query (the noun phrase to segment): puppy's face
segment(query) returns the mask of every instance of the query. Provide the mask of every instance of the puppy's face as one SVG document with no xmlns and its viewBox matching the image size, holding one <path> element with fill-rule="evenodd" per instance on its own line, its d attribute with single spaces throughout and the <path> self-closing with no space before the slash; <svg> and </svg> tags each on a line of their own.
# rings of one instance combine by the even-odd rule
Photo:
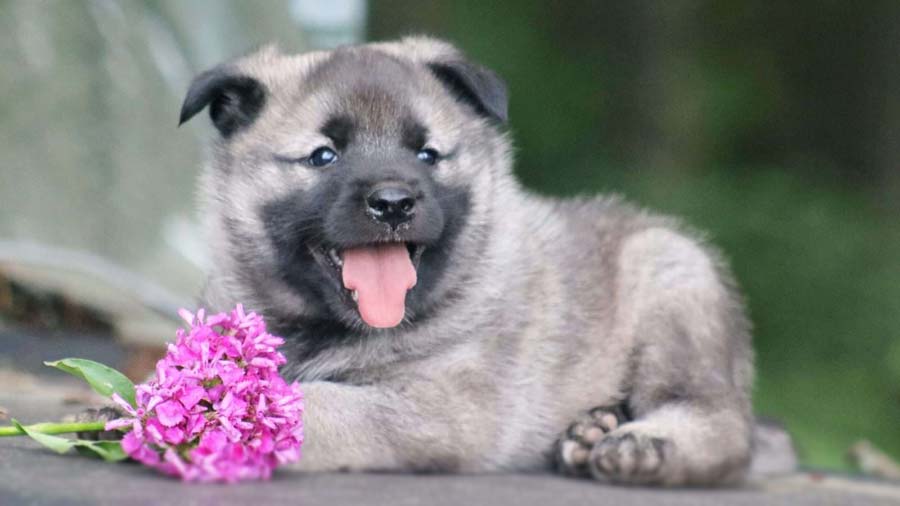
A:
<svg viewBox="0 0 900 506">
<path fill-rule="evenodd" d="M 214 166 L 206 176 L 204 185 L 212 188 L 213 206 L 227 239 L 222 245 L 244 291 L 280 316 L 339 322 L 350 328 L 389 328 L 423 319 L 473 273 L 486 236 L 493 186 L 505 167 L 508 145 L 499 128 L 507 112 L 504 85 L 489 71 L 464 61 L 451 47 L 431 41 L 414 40 L 393 44 L 365 46 L 290 58 L 267 51 L 199 76 L 184 102 L 183 121 L 209 103 L 211 116 L 222 137 Z"/>
</svg>

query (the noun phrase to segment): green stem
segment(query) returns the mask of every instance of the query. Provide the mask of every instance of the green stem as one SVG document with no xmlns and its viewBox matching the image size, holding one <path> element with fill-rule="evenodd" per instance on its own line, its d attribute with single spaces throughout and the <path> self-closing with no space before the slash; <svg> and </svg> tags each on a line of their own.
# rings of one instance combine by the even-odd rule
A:
<svg viewBox="0 0 900 506">
<path fill-rule="evenodd" d="M 81 432 L 104 431 L 105 422 L 89 422 L 87 423 L 39 423 L 27 426 L 29 430 L 46 434 L 60 434 Z M 15 426 L 4 426 L 0 428 L 0 437 L 27 435 Z"/>
</svg>

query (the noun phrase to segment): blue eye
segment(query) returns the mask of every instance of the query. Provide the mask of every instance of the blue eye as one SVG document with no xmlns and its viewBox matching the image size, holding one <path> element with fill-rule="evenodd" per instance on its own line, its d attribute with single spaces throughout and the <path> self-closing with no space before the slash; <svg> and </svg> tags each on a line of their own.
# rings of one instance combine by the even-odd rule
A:
<svg viewBox="0 0 900 506">
<path fill-rule="evenodd" d="M 418 150 L 417 155 L 418 160 L 429 165 L 435 165 L 439 158 L 439 155 L 437 151 L 433 149 L 429 148 Z"/>
<path fill-rule="evenodd" d="M 331 149 L 327 147 L 320 147 L 312 152 L 308 159 L 309 164 L 314 167 L 323 167 L 331 164 L 337 161 L 338 155 Z"/>
</svg>

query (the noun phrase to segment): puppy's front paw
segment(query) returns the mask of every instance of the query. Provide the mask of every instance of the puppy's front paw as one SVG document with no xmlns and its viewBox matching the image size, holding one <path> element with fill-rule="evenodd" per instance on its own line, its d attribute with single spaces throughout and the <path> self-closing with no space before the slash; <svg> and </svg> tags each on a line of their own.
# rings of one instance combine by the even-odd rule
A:
<svg viewBox="0 0 900 506">
<path fill-rule="evenodd" d="M 671 442 L 662 438 L 650 436 L 631 429 L 626 425 L 620 429 L 607 435 L 592 448 L 588 460 L 588 466 L 590 473 L 596 480 L 636 484 L 659 483 L 663 480 L 661 474 L 665 460 L 670 452 Z"/>
<path fill-rule="evenodd" d="M 117 408 L 109 406 L 98 408 L 89 408 L 77 414 L 73 417 L 75 422 L 82 423 L 101 422 L 108 422 L 122 417 L 124 415 Z M 113 430 L 114 431 L 86 432 L 78 432 L 76 436 L 80 439 L 95 440 L 119 440 L 122 436 L 122 432 Z"/>
<path fill-rule="evenodd" d="M 577 418 L 560 437 L 556 445 L 556 461 L 559 471 L 565 474 L 580 476 L 589 476 L 589 458 L 593 447 L 607 434 L 613 431 L 622 423 L 626 421 L 625 417 L 621 409 L 616 407 L 599 407 L 593 409 Z"/>
</svg>

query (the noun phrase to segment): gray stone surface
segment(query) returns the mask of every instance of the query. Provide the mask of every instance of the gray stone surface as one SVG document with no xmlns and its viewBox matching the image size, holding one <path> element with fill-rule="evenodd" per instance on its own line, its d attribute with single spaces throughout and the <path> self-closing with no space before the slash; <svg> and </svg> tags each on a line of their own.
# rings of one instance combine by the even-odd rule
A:
<svg viewBox="0 0 900 506">
<path fill-rule="evenodd" d="M 583 480 L 565 478 L 548 474 L 467 476 L 448 475 L 348 474 L 304 474 L 280 469 L 271 482 L 242 484 L 232 486 L 184 484 L 136 464 L 111 464 L 74 455 L 56 455 L 26 438 L 1 438 L 0 443 L 0 505 L 89 505 L 126 504 L 134 506 L 161 504 L 196 505 L 296 504 L 307 505 L 325 504 L 335 506 L 356 504 L 413 505 L 465 505 L 476 504 L 529 506 L 534 505 L 725 505 L 900 505 L 900 487 L 885 483 L 806 473 L 779 477 L 749 484 L 739 489 L 717 490 L 657 490 L 607 486 Z M 63 414 L 79 411 L 83 402 L 90 402 L 90 396 L 75 384 L 0 370 L 0 407 L 23 422 L 58 420 Z"/>
</svg>

